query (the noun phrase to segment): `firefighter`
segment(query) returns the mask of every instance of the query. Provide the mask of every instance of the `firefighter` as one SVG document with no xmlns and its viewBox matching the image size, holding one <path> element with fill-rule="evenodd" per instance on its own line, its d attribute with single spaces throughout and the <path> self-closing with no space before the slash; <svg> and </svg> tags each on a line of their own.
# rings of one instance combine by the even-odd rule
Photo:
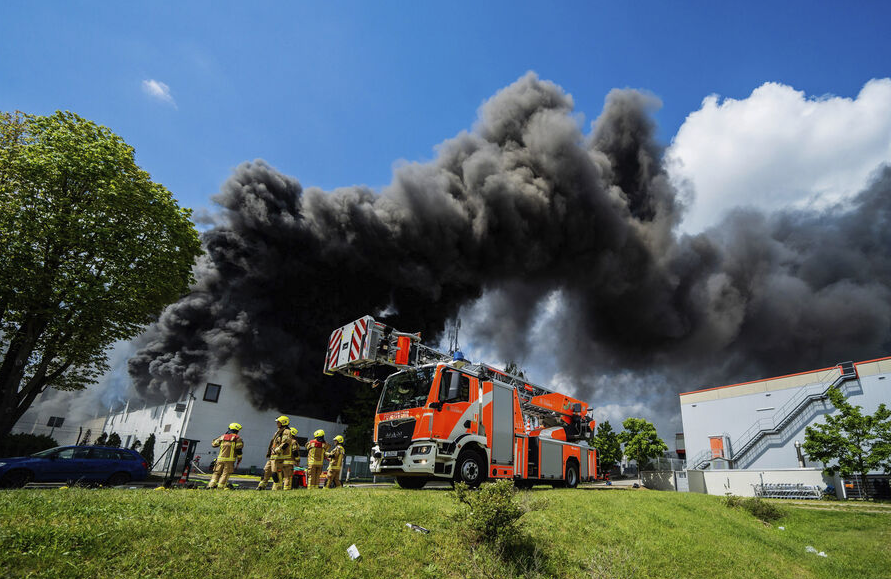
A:
<svg viewBox="0 0 891 579">
<path fill-rule="evenodd" d="M 215 462 L 213 473 L 207 488 L 227 488 L 227 483 L 230 476 L 236 467 L 236 460 L 239 465 L 242 457 L 242 450 L 244 445 L 243 440 L 237 433 L 243 428 L 239 423 L 232 422 L 229 426 L 228 432 L 212 441 L 212 447 L 219 447 L 219 454 Z"/>
<path fill-rule="evenodd" d="M 300 447 L 297 441 L 298 428 L 291 427 L 289 430 L 291 435 L 289 446 L 284 453 L 286 457 L 283 461 L 281 474 L 283 487 L 284 490 L 291 490 L 295 466 L 299 463 L 299 451 Z"/>
<path fill-rule="evenodd" d="M 271 472 L 274 483 L 271 490 L 283 490 L 282 472 L 285 460 L 291 458 L 290 452 L 292 440 L 289 424 L 289 418 L 285 416 L 281 416 L 276 419 L 277 430 L 270 443 L 268 451 L 269 453 Z"/>
<path fill-rule="evenodd" d="M 329 461 L 327 475 L 327 479 L 325 488 L 331 488 L 342 487 L 340 477 L 345 454 L 345 450 L 342 444 L 344 440 L 340 434 L 334 437 L 335 447 L 325 454 Z"/>
<path fill-rule="evenodd" d="M 325 434 L 324 430 L 320 429 L 314 432 L 314 440 L 307 442 L 308 473 L 309 479 L 307 485 L 307 489 L 317 489 L 323 465 L 325 453 L 329 450 L 330 447 L 324 438 Z"/>
</svg>

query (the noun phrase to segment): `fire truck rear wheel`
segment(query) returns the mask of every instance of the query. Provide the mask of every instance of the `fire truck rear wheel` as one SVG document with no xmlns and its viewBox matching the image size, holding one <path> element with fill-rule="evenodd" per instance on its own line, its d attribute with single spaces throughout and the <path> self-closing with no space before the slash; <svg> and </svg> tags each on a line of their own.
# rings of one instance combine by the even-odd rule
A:
<svg viewBox="0 0 891 579">
<path fill-rule="evenodd" d="M 417 477 L 397 477 L 396 480 L 398 486 L 404 489 L 420 489 L 424 487 L 427 481 L 427 478 Z"/>
<path fill-rule="evenodd" d="M 566 467 L 566 473 L 565 486 L 569 488 L 576 488 L 579 483 L 579 469 L 577 464 L 573 462 L 569 462 Z"/>
<path fill-rule="evenodd" d="M 456 477 L 456 481 L 463 482 L 470 488 L 476 488 L 482 483 L 486 476 L 484 461 L 476 451 L 463 451 L 457 460 Z"/>
</svg>

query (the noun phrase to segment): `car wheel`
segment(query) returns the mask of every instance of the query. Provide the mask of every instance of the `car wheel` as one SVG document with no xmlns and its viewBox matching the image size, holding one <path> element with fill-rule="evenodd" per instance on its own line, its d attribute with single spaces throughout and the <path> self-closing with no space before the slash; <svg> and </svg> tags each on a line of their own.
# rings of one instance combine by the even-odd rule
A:
<svg viewBox="0 0 891 579">
<path fill-rule="evenodd" d="M 107 481 L 107 486 L 116 486 L 123 485 L 130 481 L 130 475 L 126 473 L 122 472 L 112 474 Z"/>
<path fill-rule="evenodd" d="M 463 482 L 470 488 L 476 488 L 485 480 L 486 474 L 486 468 L 483 460 L 477 452 L 471 451 L 465 451 L 459 457 L 457 463 L 456 476 L 456 480 Z"/>
<path fill-rule="evenodd" d="M 398 486 L 404 489 L 420 489 L 424 487 L 427 482 L 427 479 L 422 477 L 397 477 L 396 480 Z"/>
<path fill-rule="evenodd" d="M 0 487 L 5 488 L 22 488 L 33 479 L 33 474 L 29 471 L 21 469 L 15 470 L 6 473 L 0 481 Z"/>
<path fill-rule="evenodd" d="M 579 483 L 579 478 L 578 465 L 573 462 L 569 462 L 566 467 L 566 471 L 565 486 L 569 488 L 576 488 Z"/>
</svg>

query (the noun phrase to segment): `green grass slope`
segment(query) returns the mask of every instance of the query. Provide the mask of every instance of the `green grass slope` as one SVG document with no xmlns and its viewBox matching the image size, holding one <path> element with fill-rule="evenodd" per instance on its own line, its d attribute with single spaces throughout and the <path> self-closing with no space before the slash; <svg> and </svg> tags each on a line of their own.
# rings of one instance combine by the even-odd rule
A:
<svg viewBox="0 0 891 579">
<path fill-rule="evenodd" d="M 439 490 L 407 491 L 394 488 L 351 488 L 312 492 L 96 490 L 81 489 L 0 491 L 0 576 L 52 578 L 161 577 L 167 578 L 226 577 L 238 578 L 319 577 L 552 577 L 865 578 L 891 577 L 891 514 L 787 508 L 787 517 L 769 527 L 741 509 L 728 509 L 719 498 L 696 494 L 590 489 L 562 490 L 537 489 L 521 495 L 519 501 L 535 501 L 543 507 L 522 517 L 526 540 L 508 549 L 471 544 L 456 514 L 461 511 L 450 492 Z M 363 558 L 351 561 L 346 548 L 355 543 Z M 410 530 L 405 523 L 415 523 L 431 530 L 427 535 Z M 804 551 L 808 544 L 829 555 L 824 558 Z"/>
</svg>

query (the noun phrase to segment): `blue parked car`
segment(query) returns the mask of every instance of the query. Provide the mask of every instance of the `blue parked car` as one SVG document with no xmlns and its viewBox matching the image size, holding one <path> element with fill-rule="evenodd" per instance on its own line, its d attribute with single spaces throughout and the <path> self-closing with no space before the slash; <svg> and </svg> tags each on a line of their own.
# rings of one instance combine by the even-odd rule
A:
<svg viewBox="0 0 891 579">
<path fill-rule="evenodd" d="M 97 482 L 114 486 L 145 479 L 148 473 L 148 465 L 142 456 L 134 450 L 96 446 L 63 446 L 42 451 L 26 457 L 0 458 L 0 488 L 19 488 L 30 482 Z"/>
</svg>

